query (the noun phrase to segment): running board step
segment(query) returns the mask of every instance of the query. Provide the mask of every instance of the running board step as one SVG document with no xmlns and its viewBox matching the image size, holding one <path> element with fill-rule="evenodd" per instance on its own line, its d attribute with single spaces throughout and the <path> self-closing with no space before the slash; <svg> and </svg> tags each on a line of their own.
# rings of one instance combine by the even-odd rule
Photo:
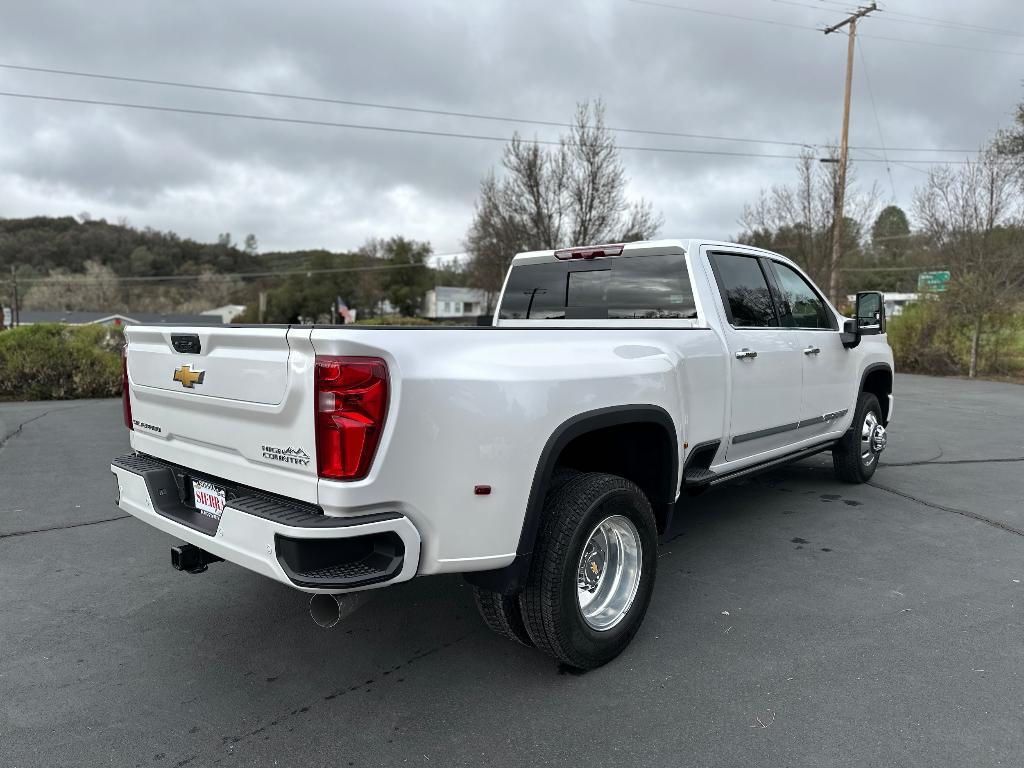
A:
<svg viewBox="0 0 1024 768">
<path fill-rule="evenodd" d="M 687 486 L 697 486 L 706 485 L 712 482 L 718 477 L 716 473 L 706 468 L 694 467 L 687 470 L 684 477 L 684 484 Z"/>
</svg>

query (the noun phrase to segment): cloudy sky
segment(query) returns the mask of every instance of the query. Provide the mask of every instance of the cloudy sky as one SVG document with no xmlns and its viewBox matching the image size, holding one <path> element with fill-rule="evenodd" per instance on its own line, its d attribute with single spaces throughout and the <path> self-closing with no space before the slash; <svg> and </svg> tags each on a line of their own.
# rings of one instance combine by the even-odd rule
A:
<svg viewBox="0 0 1024 768">
<path fill-rule="evenodd" d="M 814 30 L 843 18 L 850 5 L 834 0 L 574 0 L 338 0 L 279 2 L 175 0 L 7 3 L 0 29 L 0 63 L 528 120 L 567 121 L 579 100 L 602 98 L 612 126 L 822 146 L 838 138 L 847 37 Z M 481 177 L 500 162 L 501 142 L 22 99 L 0 95 L 0 216 L 74 215 L 80 212 L 212 241 L 219 232 L 256 233 L 263 249 L 354 248 L 370 237 L 400 235 L 430 241 L 438 254 L 461 250 Z M 855 67 L 851 142 L 854 157 L 879 156 L 884 145 L 891 160 L 961 159 L 982 144 L 1024 98 L 1024 25 L 1019 0 L 888 0 L 860 26 L 862 50 Z M 558 138 L 557 127 L 105 80 L 0 68 L 0 92 L 507 138 L 514 130 L 543 139 Z M 742 207 L 763 187 L 793 179 L 793 159 L 622 150 L 633 194 L 645 196 L 665 216 L 664 236 L 735 234 Z M 620 133 L 621 145 L 787 156 L 799 150 L 790 145 Z M 858 167 L 860 180 L 907 207 L 925 167 L 865 162 Z"/>
</svg>

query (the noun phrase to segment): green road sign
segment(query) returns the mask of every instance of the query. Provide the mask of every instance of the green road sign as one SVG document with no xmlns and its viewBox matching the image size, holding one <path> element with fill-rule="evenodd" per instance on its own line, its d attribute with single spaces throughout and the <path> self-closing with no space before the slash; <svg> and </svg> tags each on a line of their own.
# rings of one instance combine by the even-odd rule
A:
<svg viewBox="0 0 1024 768">
<path fill-rule="evenodd" d="M 918 280 L 918 292 L 942 292 L 947 290 L 947 286 L 950 279 L 950 271 L 934 271 L 920 273 Z"/>
</svg>

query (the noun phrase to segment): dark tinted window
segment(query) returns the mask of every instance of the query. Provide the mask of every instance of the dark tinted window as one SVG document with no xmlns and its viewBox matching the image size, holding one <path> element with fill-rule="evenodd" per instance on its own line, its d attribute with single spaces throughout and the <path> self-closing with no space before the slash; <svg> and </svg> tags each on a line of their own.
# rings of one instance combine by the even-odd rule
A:
<svg viewBox="0 0 1024 768">
<path fill-rule="evenodd" d="M 681 253 L 660 255 L 624 256 L 583 262 L 575 261 L 519 265 L 512 269 L 502 301 L 499 317 L 503 319 L 660 319 L 696 318 L 696 308 L 684 257 Z"/>
<path fill-rule="evenodd" d="M 768 285 L 757 258 L 730 254 L 712 254 L 711 257 L 723 299 L 730 313 L 732 325 L 738 327 L 769 327 L 778 325 L 773 301 Z"/>
<path fill-rule="evenodd" d="M 515 267 L 510 276 L 503 297 L 500 312 L 500 319 L 560 319 L 565 317 L 567 266 L 562 263 L 542 263 Z"/>
<path fill-rule="evenodd" d="M 582 307 L 601 305 L 608 290 L 611 274 L 610 268 L 600 270 L 576 271 L 568 273 L 567 307 Z"/>
<path fill-rule="evenodd" d="M 829 329 L 833 327 L 827 310 L 824 303 L 805 279 L 789 266 L 776 262 L 772 262 L 779 286 L 783 326 L 802 328 L 818 328 Z"/>
</svg>

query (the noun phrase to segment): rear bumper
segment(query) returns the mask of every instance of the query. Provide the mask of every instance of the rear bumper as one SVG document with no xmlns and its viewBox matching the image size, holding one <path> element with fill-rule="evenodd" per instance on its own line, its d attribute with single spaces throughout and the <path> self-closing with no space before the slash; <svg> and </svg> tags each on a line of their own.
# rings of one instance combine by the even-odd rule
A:
<svg viewBox="0 0 1024 768">
<path fill-rule="evenodd" d="M 354 517 L 333 517 L 312 511 L 308 504 L 291 506 L 269 497 L 230 493 L 218 525 L 199 515 L 181 498 L 173 473 L 197 474 L 135 453 L 115 459 L 110 467 L 118 482 L 118 507 L 154 527 L 229 561 L 308 593 L 338 593 L 386 586 L 412 578 L 416 574 L 421 546 L 419 533 L 408 518 L 396 513 L 378 513 Z"/>
</svg>

